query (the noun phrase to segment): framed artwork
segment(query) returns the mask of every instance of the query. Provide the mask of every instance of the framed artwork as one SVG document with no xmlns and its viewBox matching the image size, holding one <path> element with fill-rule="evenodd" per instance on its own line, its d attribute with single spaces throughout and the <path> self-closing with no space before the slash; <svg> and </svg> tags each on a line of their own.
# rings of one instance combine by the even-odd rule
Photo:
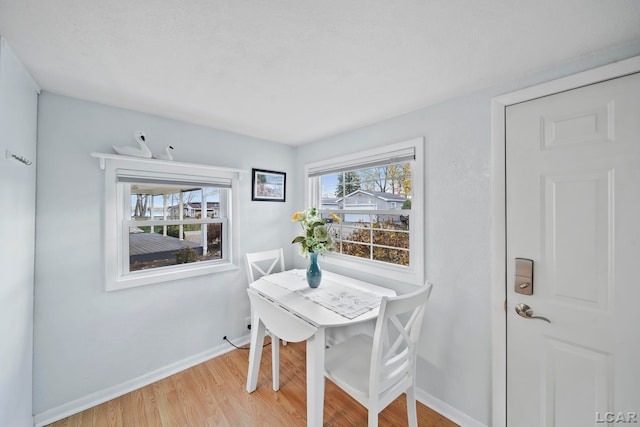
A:
<svg viewBox="0 0 640 427">
<path fill-rule="evenodd" d="M 284 202 L 286 193 L 286 173 L 282 172 L 272 171 L 257 169 L 252 169 L 252 201 L 265 201 Z"/>
</svg>

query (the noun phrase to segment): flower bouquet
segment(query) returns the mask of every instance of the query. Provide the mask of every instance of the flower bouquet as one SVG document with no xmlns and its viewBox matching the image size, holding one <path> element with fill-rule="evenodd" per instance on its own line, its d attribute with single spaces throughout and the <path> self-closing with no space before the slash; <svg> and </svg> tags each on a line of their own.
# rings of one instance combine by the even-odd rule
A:
<svg viewBox="0 0 640 427">
<path fill-rule="evenodd" d="M 297 212 L 292 216 L 291 220 L 300 223 L 303 233 L 295 237 L 291 244 L 300 243 L 300 253 L 311 260 L 307 273 L 307 281 L 310 287 L 314 288 L 320 285 L 321 277 L 321 271 L 317 263 L 317 255 L 335 251 L 336 249 L 332 238 L 326 225 L 330 219 L 321 217 L 317 209 L 314 207 L 303 211 Z M 333 221 L 341 222 L 341 218 L 331 212 L 330 216 Z"/>
</svg>

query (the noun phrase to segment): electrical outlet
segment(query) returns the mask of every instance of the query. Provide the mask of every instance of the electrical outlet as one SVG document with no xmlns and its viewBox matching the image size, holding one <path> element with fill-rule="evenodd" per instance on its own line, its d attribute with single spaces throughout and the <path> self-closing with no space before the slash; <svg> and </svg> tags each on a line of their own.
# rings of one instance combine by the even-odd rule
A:
<svg viewBox="0 0 640 427">
<path fill-rule="evenodd" d="M 244 330 L 250 330 L 251 328 L 251 317 L 246 317 L 244 321 Z"/>
</svg>

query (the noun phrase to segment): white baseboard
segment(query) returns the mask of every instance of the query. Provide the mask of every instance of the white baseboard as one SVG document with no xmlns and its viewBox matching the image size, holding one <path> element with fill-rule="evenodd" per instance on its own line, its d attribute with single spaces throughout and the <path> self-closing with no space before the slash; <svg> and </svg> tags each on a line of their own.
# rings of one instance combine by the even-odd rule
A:
<svg viewBox="0 0 640 427">
<path fill-rule="evenodd" d="M 421 403 L 425 405 L 457 424 L 463 427 L 487 427 L 487 426 L 478 421 L 430 394 L 416 387 L 416 399 Z"/>
<path fill-rule="evenodd" d="M 80 412 L 108 401 L 187 369 L 233 350 L 235 349 L 230 344 L 225 343 L 218 346 L 163 367 L 149 373 L 125 382 L 91 394 L 59 406 L 34 415 L 34 427 L 41 427 Z M 237 339 L 236 345 L 246 345 L 251 341 L 248 335 Z"/>
</svg>

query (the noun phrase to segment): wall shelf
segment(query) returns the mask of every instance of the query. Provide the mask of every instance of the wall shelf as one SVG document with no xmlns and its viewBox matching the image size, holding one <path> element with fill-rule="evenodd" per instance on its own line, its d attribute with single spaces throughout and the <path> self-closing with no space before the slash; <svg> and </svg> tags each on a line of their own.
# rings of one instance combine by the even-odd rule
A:
<svg viewBox="0 0 640 427">
<path fill-rule="evenodd" d="M 193 169 L 200 169 L 212 171 L 220 171 L 234 173 L 248 173 L 248 170 L 233 168 L 208 165 L 179 162 L 168 160 L 151 159 L 120 155 L 116 154 L 100 153 L 93 152 L 91 156 L 99 159 L 100 163 L 100 169 L 105 170 L 107 160 L 128 161 L 132 163 L 152 165 L 163 165 L 176 167 L 187 167 Z"/>
</svg>

